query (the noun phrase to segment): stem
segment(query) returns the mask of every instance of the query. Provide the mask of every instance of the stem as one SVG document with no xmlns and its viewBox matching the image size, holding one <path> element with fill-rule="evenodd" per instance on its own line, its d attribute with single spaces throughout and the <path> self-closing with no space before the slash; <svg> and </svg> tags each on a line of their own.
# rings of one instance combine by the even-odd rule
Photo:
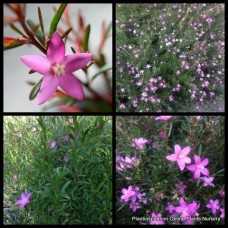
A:
<svg viewBox="0 0 228 228">
<path fill-rule="evenodd" d="M 46 51 L 47 52 L 45 48 L 37 41 L 33 35 L 34 34 L 30 31 L 25 22 L 24 19 L 22 20 L 20 20 L 20 22 L 23 28 L 29 37 L 32 42 L 33 46 L 34 45 L 41 51 L 46 55 Z"/>
</svg>

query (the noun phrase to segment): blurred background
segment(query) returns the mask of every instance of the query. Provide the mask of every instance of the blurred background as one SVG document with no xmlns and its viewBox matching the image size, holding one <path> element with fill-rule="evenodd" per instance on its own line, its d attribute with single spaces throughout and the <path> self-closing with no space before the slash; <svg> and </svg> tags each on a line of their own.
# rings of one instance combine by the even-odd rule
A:
<svg viewBox="0 0 228 228">
<path fill-rule="evenodd" d="M 28 73 L 30 69 L 24 64 L 21 62 L 20 57 L 24 55 L 37 54 L 44 55 L 37 48 L 31 45 L 25 45 L 12 49 L 4 51 L 4 94 L 4 112 L 42 112 L 45 105 L 49 103 L 49 102 L 41 106 L 37 104 L 37 99 L 30 101 L 29 96 L 32 86 L 26 83 L 27 80 L 37 82 L 42 77 L 39 73 L 29 74 Z M 112 4 L 70 4 L 70 10 L 71 22 L 77 29 L 78 23 L 77 19 L 79 11 L 84 19 L 85 26 L 90 23 L 91 27 L 91 31 L 90 33 L 89 48 L 90 52 L 96 56 L 101 38 L 101 30 L 102 22 L 105 21 L 107 27 L 112 20 Z M 26 4 L 26 19 L 30 19 L 37 23 L 39 23 L 37 7 L 40 7 L 43 17 L 45 33 L 48 33 L 51 20 L 54 14 L 53 7 L 59 8 L 59 4 Z M 103 51 L 104 55 L 105 55 L 107 64 L 112 66 L 112 37 L 110 37 L 105 44 Z M 100 94 L 104 94 L 105 84 L 103 77 L 98 76 L 92 83 L 92 88 Z M 4 37 L 11 37 L 18 38 L 21 36 L 4 24 Z M 85 78 L 85 74 L 81 69 L 73 74 L 84 82 Z M 93 64 L 88 70 L 89 78 L 97 72 L 98 68 Z M 66 49 L 66 54 L 72 54 L 71 46 L 76 47 L 71 42 L 67 42 Z M 12 12 L 4 5 L 4 16 L 13 16 Z M 47 112 L 59 112 L 59 109 L 55 108 L 46 109 Z M 65 31 L 67 28 L 60 20 L 59 27 Z M 110 79 L 112 78 L 112 72 L 111 70 L 107 72 Z M 86 97 L 90 96 L 89 92 L 84 89 Z M 15 23 L 16 26 L 20 27 L 19 23 Z"/>
</svg>

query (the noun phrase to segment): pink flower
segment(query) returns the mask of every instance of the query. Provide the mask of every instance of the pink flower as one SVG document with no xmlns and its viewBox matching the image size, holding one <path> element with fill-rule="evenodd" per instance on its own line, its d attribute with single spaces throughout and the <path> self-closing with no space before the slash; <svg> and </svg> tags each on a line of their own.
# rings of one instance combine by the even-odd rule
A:
<svg viewBox="0 0 228 228">
<path fill-rule="evenodd" d="M 161 120 L 166 121 L 170 119 L 171 118 L 173 117 L 171 116 L 158 116 L 160 117 L 156 117 L 155 120 Z"/>
<path fill-rule="evenodd" d="M 70 137 L 70 135 L 66 135 L 64 136 L 63 137 L 63 141 L 65 142 L 69 141 Z"/>
<path fill-rule="evenodd" d="M 219 200 L 215 199 L 217 200 L 213 200 L 211 198 L 209 202 L 206 206 L 207 208 L 211 208 L 212 210 L 212 214 L 216 214 L 216 211 L 220 209 L 220 206 L 217 204 L 219 204 Z"/>
<path fill-rule="evenodd" d="M 208 164 L 208 160 L 206 157 L 201 163 L 201 159 L 198 155 L 194 155 L 195 164 L 187 166 L 187 169 L 191 171 L 195 172 L 194 175 L 194 179 L 196 179 L 200 178 L 201 173 L 206 176 L 209 176 L 209 170 L 206 168 L 204 167 Z"/>
<path fill-rule="evenodd" d="M 195 216 L 196 213 L 198 208 L 200 207 L 200 204 L 197 204 L 194 200 L 192 203 L 188 204 L 186 203 L 182 197 L 181 197 L 179 201 L 180 206 L 176 207 L 176 212 L 178 213 L 182 213 L 181 216 L 183 218 L 188 217 Z"/>
<path fill-rule="evenodd" d="M 175 146 L 174 144 L 174 147 L 175 153 L 170 155 L 166 156 L 166 160 L 167 159 L 171 161 L 177 161 L 178 164 L 181 171 L 183 171 L 185 167 L 185 164 L 189 164 L 191 163 L 191 159 L 187 156 L 190 152 L 191 148 L 188 146 L 182 149 L 181 148 L 177 143 Z"/>
<path fill-rule="evenodd" d="M 128 202 L 132 197 L 133 196 L 135 195 L 135 192 L 132 186 L 129 186 L 128 189 L 124 188 L 122 190 L 123 195 L 121 196 L 121 200 L 125 202 Z"/>
<path fill-rule="evenodd" d="M 57 143 L 57 141 L 52 141 L 50 145 L 51 150 L 52 149 L 56 147 Z"/>
<path fill-rule="evenodd" d="M 202 179 L 204 182 L 204 186 L 208 186 L 209 185 L 214 187 L 214 184 L 212 182 L 214 179 L 214 177 L 203 177 L 199 179 Z"/>
<path fill-rule="evenodd" d="M 162 137 L 166 137 L 166 133 L 164 132 L 159 132 L 159 136 Z"/>
<path fill-rule="evenodd" d="M 174 214 L 176 211 L 176 207 L 169 203 L 168 202 L 168 207 L 164 210 L 168 210 L 170 215 Z"/>
<path fill-rule="evenodd" d="M 223 188 L 219 193 L 221 197 L 224 197 L 225 196 L 225 192 Z"/>
<path fill-rule="evenodd" d="M 49 44 L 47 50 L 47 58 L 39 55 L 30 55 L 22 56 L 21 59 L 22 62 L 33 70 L 43 75 L 44 75 L 38 97 L 38 105 L 42 104 L 52 97 L 55 92 L 59 86 L 69 95 L 75 99 L 80 100 L 84 100 L 84 94 L 82 86 L 80 82 L 74 77 L 73 72 L 82 68 L 92 59 L 93 55 L 90 53 L 80 53 L 68 55 L 65 56 L 65 45 L 58 32 L 55 32 L 52 36 Z"/>
<path fill-rule="evenodd" d="M 66 162 L 66 165 L 69 161 L 69 158 L 66 156 L 65 155 L 63 160 L 65 164 Z"/>
<path fill-rule="evenodd" d="M 142 150 L 143 149 L 143 145 L 148 142 L 148 140 L 143 138 L 137 138 L 139 139 L 136 138 L 132 140 L 132 145 L 133 147 L 137 147 Z"/>
<path fill-rule="evenodd" d="M 133 157 L 125 156 L 125 160 L 122 156 L 118 155 L 116 157 L 116 169 L 119 171 L 123 171 L 128 168 L 131 168 L 135 166 L 137 161 L 136 157 Z"/>
<path fill-rule="evenodd" d="M 16 180 L 18 179 L 18 175 L 17 174 L 13 174 L 13 179 Z"/>
<path fill-rule="evenodd" d="M 71 118 L 67 121 L 70 123 L 74 123 L 74 119 L 72 118 Z"/>
<path fill-rule="evenodd" d="M 180 75 L 180 71 L 178 71 L 180 70 L 176 71 L 176 75 Z"/>
<path fill-rule="evenodd" d="M 22 209 L 29 203 L 31 202 L 29 200 L 32 193 L 28 193 L 28 194 L 21 193 L 21 199 L 16 201 L 15 205 L 16 203 L 16 205 L 20 205 L 20 209 Z"/>
<path fill-rule="evenodd" d="M 224 212 L 225 214 L 225 209 L 224 208 L 220 208 L 221 213 L 220 218 L 224 218 L 225 217 Z"/>
<path fill-rule="evenodd" d="M 163 221 L 162 220 L 162 214 L 160 213 L 156 215 L 153 211 L 151 214 L 151 218 L 152 218 L 149 224 L 152 225 L 162 225 L 166 223 Z"/>
<path fill-rule="evenodd" d="M 125 109 L 127 107 L 123 104 L 124 103 L 120 104 L 119 108 L 121 109 Z"/>
<path fill-rule="evenodd" d="M 139 210 L 140 206 L 138 202 L 134 202 L 136 203 L 130 203 L 129 207 L 131 208 L 134 213 L 138 208 Z"/>
<path fill-rule="evenodd" d="M 168 98 L 170 102 L 174 100 L 173 96 L 171 95 L 169 96 L 168 97 Z"/>
</svg>

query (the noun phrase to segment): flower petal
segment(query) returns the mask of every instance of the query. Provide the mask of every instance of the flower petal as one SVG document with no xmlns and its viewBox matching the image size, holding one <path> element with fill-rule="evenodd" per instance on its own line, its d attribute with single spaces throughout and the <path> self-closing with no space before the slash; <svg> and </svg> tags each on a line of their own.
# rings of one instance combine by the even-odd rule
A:
<svg viewBox="0 0 228 228">
<path fill-rule="evenodd" d="M 40 90 L 38 96 L 38 103 L 39 105 L 42 104 L 48 100 L 55 92 L 58 86 L 59 82 L 59 81 L 58 77 L 53 75 L 48 74 L 44 76 L 43 79 Z"/>
<path fill-rule="evenodd" d="M 181 147 L 177 144 L 175 145 L 174 146 L 175 153 L 179 153 L 181 151 Z"/>
<path fill-rule="evenodd" d="M 208 163 L 208 158 L 205 158 L 201 163 L 201 165 L 206 166 Z"/>
<path fill-rule="evenodd" d="M 194 172 L 197 168 L 196 165 L 191 165 L 187 166 L 187 169 Z"/>
<path fill-rule="evenodd" d="M 201 173 L 206 176 L 209 176 L 209 170 L 206 168 L 205 168 L 201 170 Z"/>
<path fill-rule="evenodd" d="M 179 202 L 182 207 L 186 207 L 187 205 L 183 198 L 181 197 L 179 201 Z"/>
<path fill-rule="evenodd" d="M 23 193 L 21 193 L 21 198 L 22 200 L 26 199 L 26 195 Z"/>
<path fill-rule="evenodd" d="M 176 154 L 172 154 L 167 156 L 166 155 L 166 159 L 170 160 L 171 161 L 176 161 L 177 159 L 177 155 Z"/>
<path fill-rule="evenodd" d="M 191 159 L 189 157 L 185 157 L 184 159 L 183 157 L 183 160 L 186 164 L 190 164 L 191 163 Z"/>
<path fill-rule="evenodd" d="M 23 63 L 33 70 L 43 75 L 44 75 L 48 72 L 50 67 L 50 63 L 48 59 L 45 57 L 37 55 L 25 55 L 20 58 Z"/>
<path fill-rule="evenodd" d="M 201 159 L 198 155 L 194 155 L 194 159 L 196 164 L 197 164 L 201 163 Z"/>
<path fill-rule="evenodd" d="M 196 170 L 194 174 L 194 179 L 198 179 L 200 176 L 200 170 Z"/>
<path fill-rule="evenodd" d="M 58 32 L 54 32 L 52 36 L 47 50 L 47 57 L 51 63 L 55 63 L 60 62 L 60 61 L 65 55 L 65 45 Z"/>
<path fill-rule="evenodd" d="M 64 64 L 66 65 L 65 69 L 67 73 L 71 73 L 82 68 L 83 67 L 92 59 L 93 55 L 90 53 L 79 53 L 77 54 L 73 54 L 65 56 L 62 62 L 62 64 Z"/>
<path fill-rule="evenodd" d="M 182 159 L 178 159 L 177 162 L 179 167 L 181 171 L 183 171 L 185 167 L 185 163 Z"/>
<path fill-rule="evenodd" d="M 181 152 L 181 154 L 185 156 L 189 154 L 191 150 L 190 146 L 186 146 L 188 147 L 183 148 Z"/>
<path fill-rule="evenodd" d="M 184 209 L 182 206 L 179 206 L 175 208 L 176 212 L 178 213 L 182 213 Z"/>
<path fill-rule="evenodd" d="M 71 74 L 67 74 L 63 76 L 60 76 L 59 79 L 59 86 L 69 95 L 74 98 L 78 100 L 83 100 L 84 98 L 84 92 L 81 83 Z"/>
</svg>

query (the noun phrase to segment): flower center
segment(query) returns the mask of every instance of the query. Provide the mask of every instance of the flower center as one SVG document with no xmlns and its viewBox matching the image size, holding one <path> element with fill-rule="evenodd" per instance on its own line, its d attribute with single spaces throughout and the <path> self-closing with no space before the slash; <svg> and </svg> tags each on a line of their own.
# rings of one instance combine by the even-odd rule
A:
<svg viewBox="0 0 228 228">
<path fill-rule="evenodd" d="M 66 65 L 57 63 L 53 66 L 52 67 L 52 68 L 54 72 L 55 75 L 59 76 L 65 74 L 65 66 Z"/>
<path fill-rule="evenodd" d="M 178 157 L 180 158 L 178 159 L 182 159 L 184 157 L 181 153 Z"/>
<path fill-rule="evenodd" d="M 199 170 L 203 170 L 204 168 L 204 166 L 200 165 L 198 167 Z"/>
</svg>

